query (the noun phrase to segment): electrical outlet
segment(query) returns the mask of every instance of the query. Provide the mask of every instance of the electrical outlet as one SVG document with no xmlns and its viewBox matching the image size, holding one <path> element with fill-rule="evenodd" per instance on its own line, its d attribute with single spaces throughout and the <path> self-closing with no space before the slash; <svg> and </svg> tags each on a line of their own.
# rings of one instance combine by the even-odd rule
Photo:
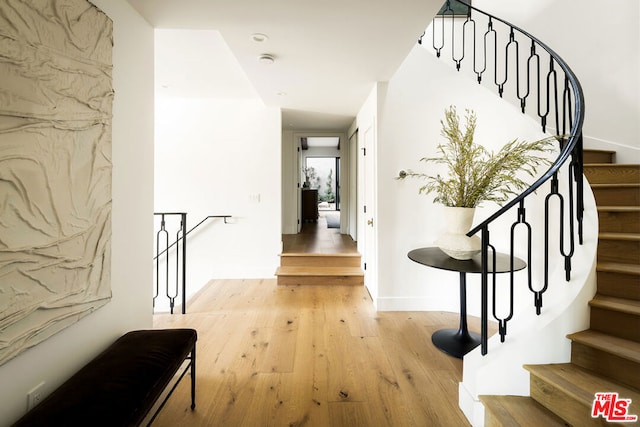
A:
<svg viewBox="0 0 640 427">
<path fill-rule="evenodd" d="M 41 383 L 32 388 L 27 394 L 27 410 L 31 409 L 41 402 L 44 397 L 43 393 L 43 389 L 46 382 L 41 382 Z"/>
</svg>

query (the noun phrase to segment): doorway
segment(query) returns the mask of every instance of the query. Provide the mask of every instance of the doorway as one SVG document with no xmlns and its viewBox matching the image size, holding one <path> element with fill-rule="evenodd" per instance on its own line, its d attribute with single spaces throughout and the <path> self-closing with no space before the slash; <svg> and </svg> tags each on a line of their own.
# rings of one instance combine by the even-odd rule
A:
<svg viewBox="0 0 640 427">
<path fill-rule="evenodd" d="M 300 136 L 299 141 L 300 145 L 298 162 L 302 184 L 299 198 L 304 196 L 304 202 L 301 207 L 302 215 L 301 227 L 298 231 L 308 230 L 311 223 L 317 223 L 322 222 L 323 226 L 341 231 L 341 188 L 341 136 L 335 135 Z M 313 220 L 309 221 L 309 214 L 308 209 L 310 194 L 315 201 Z"/>
<path fill-rule="evenodd" d="M 306 157 L 305 162 L 304 169 L 307 180 L 304 184 L 311 188 L 318 190 L 318 210 L 323 211 L 340 211 L 340 179 L 339 175 L 340 165 L 340 157 Z"/>
</svg>

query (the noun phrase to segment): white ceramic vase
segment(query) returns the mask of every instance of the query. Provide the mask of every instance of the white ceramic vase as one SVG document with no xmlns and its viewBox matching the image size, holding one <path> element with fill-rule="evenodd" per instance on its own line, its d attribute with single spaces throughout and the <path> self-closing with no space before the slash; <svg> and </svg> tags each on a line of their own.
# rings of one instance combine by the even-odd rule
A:
<svg viewBox="0 0 640 427">
<path fill-rule="evenodd" d="M 446 217 L 447 229 L 445 233 L 436 240 L 435 244 L 444 252 L 453 258 L 460 260 L 468 260 L 481 251 L 481 239 L 476 235 L 470 237 L 465 234 L 471 229 L 475 212 L 475 208 L 458 207 L 445 207 L 444 213 Z"/>
</svg>

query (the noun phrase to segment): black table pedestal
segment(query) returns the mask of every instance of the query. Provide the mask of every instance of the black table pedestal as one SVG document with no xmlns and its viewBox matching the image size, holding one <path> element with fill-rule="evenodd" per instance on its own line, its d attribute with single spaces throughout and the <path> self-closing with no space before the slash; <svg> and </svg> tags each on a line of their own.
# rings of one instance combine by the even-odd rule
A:
<svg viewBox="0 0 640 427">
<path fill-rule="evenodd" d="M 481 335 L 474 332 L 469 332 L 465 333 L 458 329 L 441 329 L 432 334 L 432 341 L 435 346 L 448 355 L 458 358 L 463 358 L 463 356 L 481 344 Z"/>
<path fill-rule="evenodd" d="M 434 345 L 447 354 L 454 357 L 461 358 L 480 344 L 481 340 L 479 334 L 468 331 L 467 322 L 466 285 L 466 272 L 459 272 L 460 278 L 460 324 L 459 329 L 445 329 L 436 331 L 432 336 L 432 341 Z"/>
</svg>

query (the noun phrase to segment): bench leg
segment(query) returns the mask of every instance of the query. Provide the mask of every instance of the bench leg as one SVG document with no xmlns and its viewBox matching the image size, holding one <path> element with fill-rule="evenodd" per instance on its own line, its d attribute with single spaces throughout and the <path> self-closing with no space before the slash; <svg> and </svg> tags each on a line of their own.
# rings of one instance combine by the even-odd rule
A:
<svg viewBox="0 0 640 427">
<path fill-rule="evenodd" d="M 196 374 L 196 346 L 195 343 L 191 353 L 191 399 L 192 401 L 191 405 L 191 409 L 194 410 L 196 405 L 195 402 L 195 396 Z"/>
</svg>

